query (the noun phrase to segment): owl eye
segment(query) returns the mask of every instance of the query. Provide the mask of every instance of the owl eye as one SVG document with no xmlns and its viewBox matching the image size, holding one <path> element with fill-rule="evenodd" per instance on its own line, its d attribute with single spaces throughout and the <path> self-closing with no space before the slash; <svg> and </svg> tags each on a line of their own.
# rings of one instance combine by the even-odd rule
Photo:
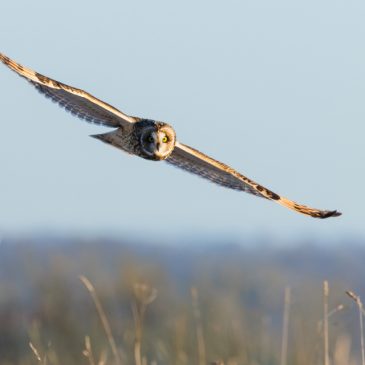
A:
<svg viewBox="0 0 365 365">
<path fill-rule="evenodd" d="M 150 135 L 147 139 L 147 141 L 151 143 L 154 142 L 154 138 L 151 136 Z"/>
<path fill-rule="evenodd" d="M 165 135 L 162 139 L 162 142 L 165 143 L 168 141 L 168 137 L 166 136 Z"/>
</svg>

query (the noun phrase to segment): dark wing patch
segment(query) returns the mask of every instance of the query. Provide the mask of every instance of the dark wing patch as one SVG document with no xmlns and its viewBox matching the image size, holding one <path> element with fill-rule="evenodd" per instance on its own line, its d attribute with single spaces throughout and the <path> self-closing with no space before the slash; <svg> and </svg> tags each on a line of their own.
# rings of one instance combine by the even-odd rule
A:
<svg viewBox="0 0 365 365">
<path fill-rule="evenodd" d="M 166 161 L 173 165 L 191 173 L 198 175 L 224 187 L 247 192 L 251 194 L 275 201 L 279 204 L 303 214 L 309 215 L 316 218 L 325 218 L 342 215 L 336 211 L 328 211 L 320 210 L 301 205 L 282 197 L 241 174 L 232 168 L 204 154 L 197 150 L 183 144 L 177 142 L 174 150 Z"/>
<path fill-rule="evenodd" d="M 174 150 L 165 162 L 167 162 L 186 171 L 200 176 L 217 184 L 228 188 L 247 192 L 260 197 L 264 197 L 261 192 L 264 188 L 258 185 L 259 188 L 253 188 L 252 185 L 254 182 L 242 175 L 243 180 L 238 178 L 231 173 L 236 171 L 220 162 L 211 158 L 197 150 L 177 142 Z"/>
<path fill-rule="evenodd" d="M 0 60 L 19 75 L 25 78 L 40 92 L 76 116 L 89 122 L 102 125 L 116 128 L 126 126 L 136 122 L 136 119 L 123 113 L 117 109 L 84 91 L 62 83 L 47 77 L 23 66 L 10 59 L 10 58 L 0 53 Z"/>
</svg>

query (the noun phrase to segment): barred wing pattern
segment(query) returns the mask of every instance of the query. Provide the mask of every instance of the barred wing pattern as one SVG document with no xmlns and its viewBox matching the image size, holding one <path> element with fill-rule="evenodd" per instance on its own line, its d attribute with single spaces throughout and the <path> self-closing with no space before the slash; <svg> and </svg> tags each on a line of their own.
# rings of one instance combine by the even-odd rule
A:
<svg viewBox="0 0 365 365">
<path fill-rule="evenodd" d="M 74 115 L 89 122 L 115 128 L 126 126 L 136 122 L 136 119 L 123 113 L 112 106 L 98 99 L 85 91 L 67 85 L 40 74 L 17 63 L 6 56 L 0 53 L 0 61 L 22 77 L 28 80 L 38 91 L 58 104 Z"/>
<path fill-rule="evenodd" d="M 173 165 L 191 173 L 198 175 L 224 187 L 242 191 L 274 201 L 283 206 L 303 214 L 318 218 L 325 218 L 342 215 L 338 211 L 332 211 L 320 210 L 301 205 L 282 197 L 257 183 L 242 175 L 232 168 L 218 161 L 213 159 L 197 150 L 178 142 L 177 142 L 174 150 L 170 156 L 166 161 Z"/>
</svg>

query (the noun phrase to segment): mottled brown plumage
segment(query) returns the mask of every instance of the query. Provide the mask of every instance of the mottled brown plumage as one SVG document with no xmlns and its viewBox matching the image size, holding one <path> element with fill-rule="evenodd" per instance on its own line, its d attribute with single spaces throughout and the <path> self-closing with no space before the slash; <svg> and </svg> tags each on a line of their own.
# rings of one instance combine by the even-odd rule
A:
<svg viewBox="0 0 365 365">
<path fill-rule="evenodd" d="M 152 120 L 129 116 L 110 105 L 81 90 L 49 78 L 19 64 L 0 53 L 0 61 L 18 74 L 26 79 L 40 92 L 76 116 L 89 122 L 115 128 L 112 132 L 91 136 L 131 154 L 150 160 L 164 160 L 170 164 L 209 180 L 219 185 L 229 188 L 242 191 L 277 202 L 277 203 L 295 211 L 317 218 L 326 218 L 342 215 L 336 211 L 319 210 L 298 204 L 275 193 L 241 174 L 232 168 L 196 150 L 177 141 L 174 129 L 168 124 Z"/>
</svg>

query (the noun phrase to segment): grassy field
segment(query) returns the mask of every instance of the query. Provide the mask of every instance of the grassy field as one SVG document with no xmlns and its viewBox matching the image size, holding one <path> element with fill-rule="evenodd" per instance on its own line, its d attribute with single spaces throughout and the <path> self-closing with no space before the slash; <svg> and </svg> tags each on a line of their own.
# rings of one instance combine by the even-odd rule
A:
<svg viewBox="0 0 365 365">
<path fill-rule="evenodd" d="M 137 365 L 168 364 L 184 365 L 223 364 L 228 365 L 245 364 L 256 365 L 363 364 L 361 347 L 359 301 L 345 293 L 350 290 L 360 297 L 364 296 L 365 250 L 360 244 L 345 242 L 329 249 L 320 248 L 308 242 L 299 245 L 293 241 L 292 248 L 272 249 L 268 241 L 245 246 L 226 242 L 199 242 L 182 247 L 175 244 L 165 245 L 102 239 L 96 241 L 73 239 L 42 238 L 38 239 L 4 240 L 1 245 L 0 266 L 0 364 L 133 364 Z"/>
</svg>

